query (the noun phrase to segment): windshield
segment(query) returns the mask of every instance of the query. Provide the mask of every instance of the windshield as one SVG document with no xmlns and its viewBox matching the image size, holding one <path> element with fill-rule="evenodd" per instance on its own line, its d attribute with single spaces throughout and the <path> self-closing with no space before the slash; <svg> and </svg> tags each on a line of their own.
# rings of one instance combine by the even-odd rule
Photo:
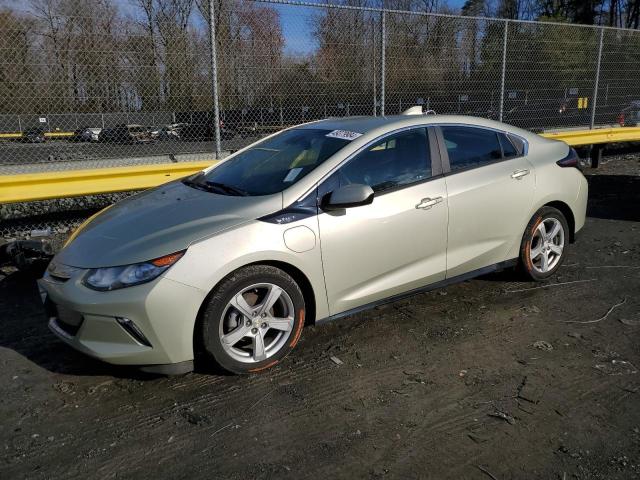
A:
<svg viewBox="0 0 640 480">
<path fill-rule="evenodd" d="M 229 191 L 242 192 L 243 195 L 257 196 L 278 193 L 297 182 L 347 144 L 349 140 L 326 135 L 333 131 L 322 129 L 291 129 L 283 132 L 261 142 L 230 159 L 204 176 L 203 180 L 206 184 L 222 186 Z"/>
</svg>

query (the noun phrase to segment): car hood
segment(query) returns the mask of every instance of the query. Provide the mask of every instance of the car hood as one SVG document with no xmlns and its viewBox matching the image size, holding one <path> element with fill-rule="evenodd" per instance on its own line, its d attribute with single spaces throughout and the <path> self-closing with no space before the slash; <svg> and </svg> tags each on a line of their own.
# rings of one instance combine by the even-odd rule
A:
<svg viewBox="0 0 640 480">
<path fill-rule="evenodd" d="M 191 188 L 178 181 L 170 183 L 123 200 L 101 213 L 84 226 L 74 239 L 56 255 L 56 262 L 78 268 L 93 268 L 123 265 L 142 262 L 185 249 L 193 242 L 276 211 L 282 208 L 282 194 L 257 197 L 229 196 L 216 194 Z"/>
</svg>

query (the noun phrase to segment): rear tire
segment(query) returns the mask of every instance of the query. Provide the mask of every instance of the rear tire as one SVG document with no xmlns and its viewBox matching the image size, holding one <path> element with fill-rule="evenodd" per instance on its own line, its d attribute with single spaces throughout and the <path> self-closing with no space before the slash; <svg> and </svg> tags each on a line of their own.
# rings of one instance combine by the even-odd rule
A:
<svg viewBox="0 0 640 480">
<path fill-rule="evenodd" d="M 536 281 L 542 281 L 554 275 L 564 260 L 569 242 L 570 233 L 567 220 L 561 212 L 555 208 L 546 206 L 537 211 L 529 223 L 524 233 L 520 249 L 519 268 L 523 275 L 528 279 Z"/>
<path fill-rule="evenodd" d="M 287 273 L 275 267 L 266 265 L 252 265 L 240 269 L 227 276 L 219 285 L 210 297 L 203 314 L 200 331 L 200 337 L 204 356 L 226 370 L 238 374 L 248 374 L 272 367 L 289 354 L 299 340 L 305 319 L 305 307 L 304 298 L 299 286 Z"/>
</svg>

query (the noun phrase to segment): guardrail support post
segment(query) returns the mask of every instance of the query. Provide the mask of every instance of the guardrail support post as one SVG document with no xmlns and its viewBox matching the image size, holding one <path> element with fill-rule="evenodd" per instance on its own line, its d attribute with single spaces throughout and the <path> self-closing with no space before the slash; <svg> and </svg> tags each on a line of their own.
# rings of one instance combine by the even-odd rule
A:
<svg viewBox="0 0 640 480">
<path fill-rule="evenodd" d="M 591 118 L 590 123 L 590 128 L 593 129 L 595 125 L 595 119 L 597 104 L 597 100 L 599 84 L 599 80 L 601 64 L 602 51 L 603 47 L 603 42 L 604 28 L 600 27 L 599 45 L 597 63 L 596 71 L 592 104 Z"/>
<path fill-rule="evenodd" d="M 385 73 L 386 65 L 385 67 L 386 55 L 386 13 L 384 10 L 381 14 L 381 66 L 380 64 L 381 72 L 381 81 L 380 104 L 380 112 L 381 116 L 385 116 Z"/>
<path fill-rule="evenodd" d="M 504 104 L 505 86 L 506 66 L 507 52 L 508 30 L 509 20 L 504 20 L 503 45 L 502 57 L 501 78 L 501 89 L 499 107 L 499 116 L 498 120 L 502 123 L 503 119 Z"/>
<path fill-rule="evenodd" d="M 212 74 L 212 98 L 214 118 L 215 146 L 215 151 L 216 159 L 219 159 L 221 155 L 220 134 L 220 120 L 218 98 L 217 60 L 216 43 L 214 0 L 209 0 L 210 45 L 211 68 Z"/>
<path fill-rule="evenodd" d="M 602 158 L 602 154 L 605 146 L 600 144 L 596 144 L 591 146 L 590 152 L 590 156 L 591 168 L 598 168 L 600 162 Z"/>
</svg>

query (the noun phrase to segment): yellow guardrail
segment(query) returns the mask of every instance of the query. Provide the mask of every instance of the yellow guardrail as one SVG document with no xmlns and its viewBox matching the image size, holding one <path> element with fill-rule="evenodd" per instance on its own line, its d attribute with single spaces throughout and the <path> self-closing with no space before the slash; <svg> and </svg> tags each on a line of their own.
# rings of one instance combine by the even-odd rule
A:
<svg viewBox="0 0 640 480">
<path fill-rule="evenodd" d="M 593 145 L 609 143 L 628 142 L 640 141 L 640 127 L 621 127 L 617 128 L 608 128 L 588 130 L 583 130 L 567 131 L 543 133 L 542 136 L 553 139 L 561 140 L 571 146 L 576 146 Z"/>
<path fill-rule="evenodd" d="M 0 175 L 0 203 L 11 203 L 60 198 L 145 189 L 157 186 L 172 180 L 177 179 L 207 168 L 215 162 L 190 162 L 167 164 L 80 170 L 11 175 Z"/>
<path fill-rule="evenodd" d="M 74 132 L 44 132 L 44 136 L 48 138 L 54 138 L 69 137 L 73 136 Z M 22 133 L 17 132 L 15 133 L 0 133 L 0 139 L 18 139 L 23 137 Z"/>
<path fill-rule="evenodd" d="M 45 137 L 59 138 L 60 137 L 70 137 L 74 135 L 74 132 L 46 132 L 44 133 Z"/>
<path fill-rule="evenodd" d="M 0 203 L 11 203 L 126 191 L 147 189 L 196 172 L 208 167 L 215 162 L 188 162 L 171 164 L 149 165 L 110 168 L 9 175 L 0 175 Z M 640 127 L 623 127 L 588 130 L 581 130 L 545 133 L 541 136 L 564 141 L 571 146 L 594 145 L 607 143 L 640 141 Z"/>
</svg>

